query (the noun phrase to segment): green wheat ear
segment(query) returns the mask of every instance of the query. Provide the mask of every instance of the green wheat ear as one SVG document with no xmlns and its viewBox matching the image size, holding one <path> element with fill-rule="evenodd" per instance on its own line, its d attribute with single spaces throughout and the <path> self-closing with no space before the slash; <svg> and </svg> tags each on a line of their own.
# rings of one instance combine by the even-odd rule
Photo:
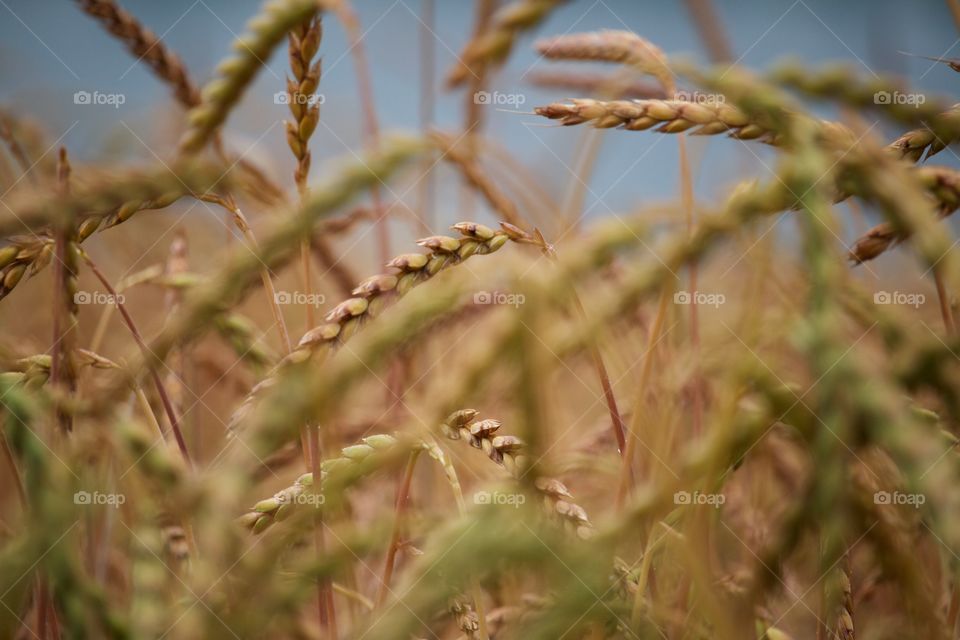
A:
<svg viewBox="0 0 960 640">
<path fill-rule="evenodd" d="M 309 18 L 317 8 L 318 0 L 267 0 L 259 14 L 248 23 L 248 32 L 233 43 L 234 54 L 222 61 L 217 67 L 218 76 L 202 87 L 200 103 L 188 113 L 188 128 L 180 143 L 180 150 L 185 153 L 192 153 L 201 149 L 227 117 L 275 47 L 281 43 L 289 31 Z"/>
</svg>

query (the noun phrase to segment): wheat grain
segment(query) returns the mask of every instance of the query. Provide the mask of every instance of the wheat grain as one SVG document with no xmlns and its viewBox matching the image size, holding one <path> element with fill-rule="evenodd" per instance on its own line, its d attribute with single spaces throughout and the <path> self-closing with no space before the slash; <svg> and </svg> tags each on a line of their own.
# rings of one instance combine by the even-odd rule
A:
<svg viewBox="0 0 960 640">
<path fill-rule="evenodd" d="M 289 31 L 309 18 L 318 6 L 317 0 L 268 0 L 257 17 L 248 23 L 248 33 L 240 37 L 233 45 L 235 53 L 218 65 L 219 76 L 205 85 L 201 93 L 201 102 L 188 113 L 189 127 L 180 142 L 181 152 L 192 153 L 201 149 L 225 120 L 271 52 Z"/>
</svg>

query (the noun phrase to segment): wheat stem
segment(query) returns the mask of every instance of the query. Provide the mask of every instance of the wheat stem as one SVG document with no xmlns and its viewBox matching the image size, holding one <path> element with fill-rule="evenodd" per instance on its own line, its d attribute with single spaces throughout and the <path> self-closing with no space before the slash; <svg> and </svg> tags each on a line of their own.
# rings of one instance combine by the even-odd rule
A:
<svg viewBox="0 0 960 640">
<path fill-rule="evenodd" d="M 121 298 L 105 276 L 99 269 L 86 252 L 80 251 L 80 256 L 112 297 L 117 308 L 135 341 L 140 349 L 146 353 L 148 348 Z M 159 397 L 166 413 L 179 450 L 185 462 L 192 467 L 192 461 L 185 442 L 180 426 L 180 422 L 166 389 L 157 371 L 153 369 L 150 373 Z"/>
</svg>

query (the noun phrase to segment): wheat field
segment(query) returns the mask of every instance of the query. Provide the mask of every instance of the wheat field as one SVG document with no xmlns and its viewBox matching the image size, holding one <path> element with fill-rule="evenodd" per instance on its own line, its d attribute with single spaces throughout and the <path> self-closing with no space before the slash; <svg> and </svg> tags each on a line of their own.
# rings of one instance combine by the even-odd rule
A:
<svg viewBox="0 0 960 640">
<path fill-rule="evenodd" d="M 68 108 L 83 124 L 70 136 L 11 95 L 0 106 L 0 638 L 618 639 L 729 640 L 957 638 L 960 601 L 960 263 L 949 217 L 960 207 L 960 172 L 951 165 L 960 136 L 960 109 L 950 94 L 960 61 L 949 56 L 960 22 L 958 1 L 903 3 L 892 10 L 897 26 L 943 24 L 923 41 L 931 50 L 900 53 L 884 39 L 871 45 L 926 70 L 919 78 L 875 71 L 856 55 L 816 64 L 774 41 L 782 59 L 758 68 L 743 62 L 754 45 L 732 36 L 744 8 L 717 0 L 662 3 L 637 22 L 630 3 L 610 2 L 602 29 L 576 27 L 596 3 L 556 0 L 476 0 L 456 9 L 460 39 L 444 32 L 455 3 L 399 1 L 380 17 L 415 43 L 385 58 L 362 0 L 265 0 L 209 74 L 194 70 L 150 15 L 194 29 L 203 2 L 121 6 L 121 0 L 50 0 L 49 8 L 99 31 L 84 65 L 119 59 L 164 94 L 130 117 L 137 95 L 89 85 L 74 92 Z M 80 61 L 59 54 L 19 16 L 28 3 L 1 2 L 9 25 L 35 36 L 26 57 L 51 54 L 70 72 Z M 699 51 L 671 51 L 658 39 L 657 16 L 688 25 Z M 383 122 L 406 108 L 419 126 L 396 132 Z M 777 19 L 790 29 L 793 8 L 832 29 L 802 0 Z M 663 170 L 657 177 L 630 173 L 645 158 Z M 135 160 L 118 150 L 117 133 L 140 150 Z M 928 74 L 948 90 L 919 91 Z M 871 2 L 843 4 L 867 15 Z"/>
</svg>

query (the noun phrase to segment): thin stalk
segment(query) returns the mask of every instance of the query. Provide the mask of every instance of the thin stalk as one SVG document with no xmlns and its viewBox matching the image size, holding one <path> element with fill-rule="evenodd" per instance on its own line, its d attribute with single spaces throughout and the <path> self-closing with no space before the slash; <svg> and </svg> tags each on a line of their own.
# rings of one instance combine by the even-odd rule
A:
<svg viewBox="0 0 960 640">
<path fill-rule="evenodd" d="M 443 470 L 445 478 L 451 488 L 457 507 L 459 516 L 464 519 L 467 514 L 466 505 L 461 486 L 455 469 L 450 461 L 438 444 L 431 442 L 429 446 L 431 454 L 440 464 Z M 485 610 L 482 599 L 482 592 L 479 582 L 475 577 L 470 579 L 474 609 L 477 614 L 479 627 L 478 631 L 481 640 L 489 640 L 490 636 L 488 630 Z"/>
<path fill-rule="evenodd" d="M 345 1 L 336 4 L 335 10 L 347 33 L 350 44 L 350 53 L 353 59 L 357 81 L 363 126 L 362 131 L 365 146 L 371 153 L 380 149 L 380 131 L 374 104 L 373 87 L 364 43 L 358 19 L 351 5 Z M 391 256 L 389 229 L 385 218 L 383 204 L 379 186 L 373 185 L 370 190 L 372 203 L 376 217 L 375 223 L 379 253 L 379 263 L 382 264 L 389 260 Z"/>
<path fill-rule="evenodd" d="M 954 22 L 959 32 L 960 30 L 960 0 L 946 0 L 946 3 L 951 13 Z"/>
<path fill-rule="evenodd" d="M 276 291 L 269 271 L 265 266 L 261 271 L 261 279 L 268 298 L 268 303 L 280 335 L 282 347 L 288 353 L 292 347 L 288 330 L 277 300 Z M 238 206 L 230 199 L 217 196 L 205 196 L 201 199 L 221 205 L 232 214 L 234 223 L 243 234 L 248 248 L 255 253 L 259 252 L 259 246 L 256 238 L 246 218 Z"/>
<path fill-rule="evenodd" d="M 940 311 L 947 335 L 954 335 L 956 332 L 956 326 L 948 292 L 941 270 L 935 267 L 933 270 L 933 274 L 937 292 Z"/>
<path fill-rule="evenodd" d="M 639 439 L 638 431 L 642 420 L 641 415 L 645 413 L 645 407 L 655 350 L 660 338 L 668 307 L 670 296 L 670 291 L 668 287 L 664 287 L 660 295 L 656 317 L 650 330 L 639 383 L 634 403 L 634 410 L 625 451 L 623 457 L 616 501 L 617 511 L 622 509 L 632 484 L 632 461 L 636 444 Z"/>
<path fill-rule="evenodd" d="M 396 495 L 394 523 L 390 544 L 386 556 L 384 569 L 378 590 L 376 601 L 376 608 L 381 607 L 385 601 L 389 591 L 389 586 L 394 570 L 396 556 L 400 545 L 404 520 L 404 515 L 409 499 L 410 488 L 416 465 L 422 450 L 418 448 L 411 453 Z"/>
<path fill-rule="evenodd" d="M 189 467 L 193 469 L 193 464 L 190 456 L 180 427 L 180 423 L 168 394 L 158 372 L 155 368 L 151 368 L 150 373 L 162 404 L 169 421 L 181 455 Z M 138 346 L 146 357 L 148 348 L 128 311 L 109 281 L 92 260 L 86 252 L 81 251 L 80 255 L 97 278 L 113 298 L 114 303 Z"/>
<path fill-rule="evenodd" d="M 419 122 L 422 134 L 426 135 L 433 124 L 436 97 L 435 92 L 436 75 L 435 70 L 435 42 L 434 29 L 435 13 L 434 0 L 422 0 L 419 35 L 420 71 Z M 433 161 L 429 158 L 424 158 L 421 168 L 421 178 L 418 190 L 417 210 L 424 235 L 429 235 L 435 223 L 434 216 L 434 181 L 431 169 Z"/>
<path fill-rule="evenodd" d="M 691 294 L 690 315 L 690 326 L 691 344 L 694 354 L 694 367 L 692 391 L 693 395 L 693 436 L 699 436 L 702 430 L 703 414 L 703 381 L 701 367 L 701 350 L 697 298 L 696 294 L 698 281 L 698 266 L 696 261 L 691 261 L 688 270 Z M 678 137 L 681 185 L 681 196 L 682 204 L 685 214 L 688 236 L 692 237 L 695 233 L 694 202 L 692 179 L 687 151 L 686 136 L 681 133 Z"/>
</svg>

